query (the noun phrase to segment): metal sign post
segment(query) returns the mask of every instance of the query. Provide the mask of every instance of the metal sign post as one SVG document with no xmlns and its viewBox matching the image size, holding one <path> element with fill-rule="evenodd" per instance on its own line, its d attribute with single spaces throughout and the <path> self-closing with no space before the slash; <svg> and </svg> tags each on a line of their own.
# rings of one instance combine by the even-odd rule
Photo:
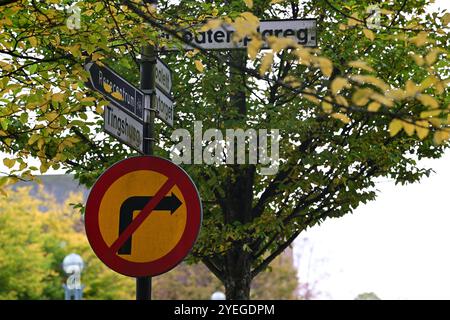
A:
<svg viewBox="0 0 450 320">
<path fill-rule="evenodd" d="M 146 107 L 144 109 L 144 135 L 143 139 L 144 155 L 153 155 L 155 137 L 154 139 L 154 122 L 156 113 L 155 106 L 155 82 L 156 66 L 157 52 L 153 46 L 146 46 L 142 48 L 140 67 L 140 88 L 146 93 L 150 93 L 150 96 L 145 97 L 151 99 L 151 103 L 145 103 Z M 151 300 L 151 277 L 136 277 L 136 300 Z"/>
</svg>

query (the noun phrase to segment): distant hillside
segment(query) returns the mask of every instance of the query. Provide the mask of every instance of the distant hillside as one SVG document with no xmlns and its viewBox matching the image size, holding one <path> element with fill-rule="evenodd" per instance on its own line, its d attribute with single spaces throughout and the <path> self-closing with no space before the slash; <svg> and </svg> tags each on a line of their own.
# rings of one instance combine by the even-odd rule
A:
<svg viewBox="0 0 450 320">
<path fill-rule="evenodd" d="M 37 177 L 41 181 L 45 191 L 55 196 L 58 202 L 59 203 L 63 203 L 67 198 L 71 192 L 82 192 L 85 200 L 89 194 L 89 190 L 84 187 L 79 185 L 72 175 L 42 175 Z M 38 186 L 37 182 L 19 182 L 14 185 L 13 189 L 24 186 L 32 186 L 31 195 L 36 195 Z"/>
</svg>

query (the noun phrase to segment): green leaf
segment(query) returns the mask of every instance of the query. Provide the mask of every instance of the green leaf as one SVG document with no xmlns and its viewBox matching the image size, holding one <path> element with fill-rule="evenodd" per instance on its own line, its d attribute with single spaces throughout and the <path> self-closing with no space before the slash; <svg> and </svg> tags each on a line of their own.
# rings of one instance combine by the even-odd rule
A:
<svg viewBox="0 0 450 320">
<path fill-rule="evenodd" d="M 38 68 L 38 65 L 39 64 L 35 63 L 31 65 L 28 69 L 30 73 L 31 74 L 35 74 Z"/>
</svg>

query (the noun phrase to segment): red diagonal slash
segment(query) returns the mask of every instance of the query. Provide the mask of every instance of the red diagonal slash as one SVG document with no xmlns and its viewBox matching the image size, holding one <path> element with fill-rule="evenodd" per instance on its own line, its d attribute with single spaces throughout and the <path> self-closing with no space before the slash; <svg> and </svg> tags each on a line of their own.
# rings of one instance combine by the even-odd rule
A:
<svg viewBox="0 0 450 320">
<path fill-rule="evenodd" d="M 128 227 L 124 230 L 110 247 L 111 252 L 116 253 L 133 233 L 134 233 L 150 214 L 159 203 L 169 192 L 176 183 L 169 178 L 154 196 L 146 205 Z"/>
</svg>

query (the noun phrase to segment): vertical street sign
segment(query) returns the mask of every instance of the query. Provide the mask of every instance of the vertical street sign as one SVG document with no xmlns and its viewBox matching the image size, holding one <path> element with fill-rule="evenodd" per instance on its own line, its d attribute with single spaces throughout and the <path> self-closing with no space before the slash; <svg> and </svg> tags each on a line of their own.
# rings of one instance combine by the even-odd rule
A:
<svg viewBox="0 0 450 320">
<path fill-rule="evenodd" d="M 158 57 L 156 65 L 155 82 L 157 87 L 166 94 L 170 96 L 171 95 L 172 85 L 172 75 L 171 71 L 167 65 L 161 60 Z"/>
<path fill-rule="evenodd" d="M 162 120 L 168 125 L 173 128 L 174 114 L 174 107 L 173 100 L 164 93 L 159 89 L 155 87 L 155 104 L 154 108 L 155 108 L 157 112 L 158 118 Z"/>
</svg>

